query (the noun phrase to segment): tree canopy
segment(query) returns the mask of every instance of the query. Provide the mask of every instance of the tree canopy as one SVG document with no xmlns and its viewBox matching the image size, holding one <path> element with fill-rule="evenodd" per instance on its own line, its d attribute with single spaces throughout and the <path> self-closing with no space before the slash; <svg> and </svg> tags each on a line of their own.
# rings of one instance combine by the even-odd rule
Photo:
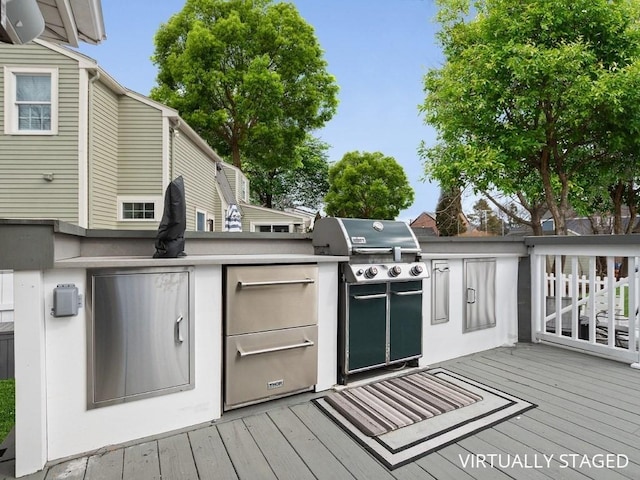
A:
<svg viewBox="0 0 640 480">
<path fill-rule="evenodd" d="M 356 151 L 345 154 L 342 159 L 329 168 L 329 190 L 325 198 L 327 214 L 333 216 L 355 218 L 395 219 L 402 209 L 409 207 L 414 201 L 414 192 L 401 165 L 392 157 L 386 156 L 379 152 L 360 152 Z"/>
<path fill-rule="evenodd" d="M 512 198 L 516 197 L 529 214 L 534 228 L 541 211 L 548 210 L 554 218 L 557 233 L 566 233 L 565 219 L 571 207 L 586 211 L 607 200 L 609 189 L 618 182 L 632 182 L 638 165 L 637 147 L 640 134 L 640 3 L 632 0 L 455 0 L 439 0 L 442 29 L 439 35 L 446 61 L 442 67 L 429 70 L 424 79 L 426 98 L 421 108 L 426 122 L 438 129 L 439 143 L 431 148 L 423 144 L 420 150 L 428 176 L 448 185 L 471 186 L 477 192 L 497 191 Z M 472 2 L 475 16 L 468 15 Z M 510 214 L 506 204 L 502 210 Z"/>
<path fill-rule="evenodd" d="M 153 98 L 177 109 L 182 117 L 220 154 L 230 158 L 235 166 L 242 168 L 242 160 L 247 159 L 265 171 L 299 167 L 299 159 L 295 154 L 295 149 L 304 142 L 308 132 L 323 126 L 336 112 L 338 87 L 333 76 L 328 73 L 326 63 L 312 27 L 304 21 L 293 4 L 269 0 L 187 0 L 182 10 L 161 25 L 154 38 L 155 46 L 153 61 L 158 67 L 157 84 L 150 93 Z"/>
<path fill-rule="evenodd" d="M 438 202 L 436 208 L 436 225 L 438 229 L 439 236 L 457 236 L 466 232 L 467 227 L 463 221 L 462 216 L 463 215 L 461 197 L 461 191 L 455 187 L 450 187 L 441 190 Z"/>
<path fill-rule="evenodd" d="M 266 207 L 282 209 L 299 206 L 305 207 L 319 211 L 329 187 L 328 179 L 329 165 L 327 151 L 329 147 L 326 143 L 314 137 L 309 135 L 303 144 L 297 147 L 295 151 L 297 166 L 286 170 L 279 168 L 267 171 L 251 161 L 245 162 L 246 172 L 251 178 L 253 200 Z"/>
</svg>

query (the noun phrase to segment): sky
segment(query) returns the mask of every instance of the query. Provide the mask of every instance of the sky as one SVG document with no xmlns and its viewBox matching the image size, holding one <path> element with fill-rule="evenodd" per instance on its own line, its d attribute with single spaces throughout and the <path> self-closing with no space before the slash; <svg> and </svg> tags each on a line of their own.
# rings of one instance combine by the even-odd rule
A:
<svg viewBox="0 0 640 480">
<path fill-rule="evenodd" d="M 435 35 L 438 27 L 434 20 L 436 9 L 434 0 L 292 0 L 302 17 L 313 27 L 326 58 L 329 73 L 335 76 L 340 89 L 337 113 L 323 128 L 312 133 L 329 144 L 329 162 L 337 162 L 350 151 L 379 152 L 392 157 L 402 165 L 415 193 L 415 201 L 411 207 L 401 212 L 397 219 L 407 221 L 415 219 L 422 211 L 434 212 L 439 194 L 438 184 L 423 180 L 423 164 L 417 153 L 421 142 L 434 145 L 437 133 L 424 123 L 417 106 L 424 102 L 423 76 L 429 69 L 440 67 L 443 60 Z M 160 25 L 183 8 L 184 0 L 102 0 L 102 6 L 107 38 L 101 45 L 82 45 L 79 50 L 97 61 L 101 67 L 123 86 L 147 96 L 155 83 L 158 68 L 150 61 L 154 50 L 153 38 Z"/>
</svg>

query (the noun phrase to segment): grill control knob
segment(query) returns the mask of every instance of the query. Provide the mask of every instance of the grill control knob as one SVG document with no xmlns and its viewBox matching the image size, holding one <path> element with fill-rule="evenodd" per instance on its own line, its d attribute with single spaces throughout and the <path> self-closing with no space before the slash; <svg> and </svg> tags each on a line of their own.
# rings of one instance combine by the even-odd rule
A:
<svg viewBox="0 0 640 480">
<path fill-rule="evenodd" d="M 410 271 L 410 274 L 414 276 L 417 276 L 423 273 L 423 266 L 418 264 L 413 266 Z"/>
<path fill-rule="evenodd" d="M 378 274 L 378 270 L 376 267 L 372 266 L 373 267 L 369 267 L 365 272 L 365 277 L 369 279 L 373 278 Z"/>
<path fill-rule="evenodd" d="M 397 277 L 402 271 L 401 266 L 397 265 L 395 265 L 389 269 L 388 273 L 390 277 Z"/>
</svg>

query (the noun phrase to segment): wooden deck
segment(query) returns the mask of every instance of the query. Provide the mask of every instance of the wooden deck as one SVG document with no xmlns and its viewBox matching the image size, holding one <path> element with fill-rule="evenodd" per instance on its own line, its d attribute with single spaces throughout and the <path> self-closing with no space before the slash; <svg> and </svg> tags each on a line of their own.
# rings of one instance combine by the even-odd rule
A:
<svg viewBox="0 0 640 480">
<path fill-rule="evenodd" d="M 213 425 L 118 448 L 52 466 L 48 470 L 25 478 L 81 480 L 157 479 L 170 480 L 208 479 L 293 480 L 316 479 L 460 480 L 541 479 L 640 479 L 640 371 L 623 364 L 551 346 L 521 344 L 516 347 L 495 349 L 438 365 L 538 404 L 538 408 L 467 438 L 393 471 L 387 470 L 331 421 L 304 395 L 228 413 Z M 11 461 L 0 465 L 0 471 L 10 469 Z M 599 462 L 609 460 L 609 469 Z"/>
</svg>

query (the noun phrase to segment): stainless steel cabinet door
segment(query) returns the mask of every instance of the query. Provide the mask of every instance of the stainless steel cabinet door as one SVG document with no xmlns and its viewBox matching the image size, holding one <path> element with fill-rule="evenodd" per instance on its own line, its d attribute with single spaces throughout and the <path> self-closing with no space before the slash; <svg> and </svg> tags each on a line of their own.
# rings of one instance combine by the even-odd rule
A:
<svg viewBox="0 0 640 480">
<path fill-rule="evenodd" d="M 495 259 L 464 259 L 466 310 L 464 332 L 468 332 L 496 326 L 496 313 L 495 304 L 496 294 L 495 289 L 496 267 L 496 263 Z"/>
<path fill-rule="evenodd" d="M 92 309 L 90 354 L 92 362 L 92 377 L 93 390 L 90 394 L 90 403 L 94 406 L 179 390 L 189 387 L 193 378 L 191 352 L 189 272 L 185 271 L 151 273 L 126 273 L 100 274 L 92 276 Z"/>
</svg>

